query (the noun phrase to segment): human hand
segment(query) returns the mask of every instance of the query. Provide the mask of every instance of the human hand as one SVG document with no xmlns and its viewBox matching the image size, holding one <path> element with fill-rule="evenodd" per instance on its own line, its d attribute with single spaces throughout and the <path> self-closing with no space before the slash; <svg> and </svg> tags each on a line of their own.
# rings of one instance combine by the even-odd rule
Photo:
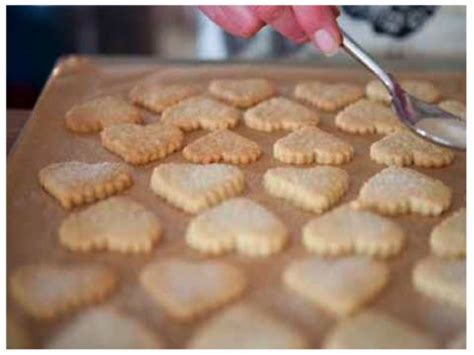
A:
<svg viewBox="0 0 474 355">
<path fill-rule="evenodd" d="M 228 32 L 236 36 L 248 38 L 254 35 L 265 25 L 269 25 L 284 36 L 297 43 L 303 43 L 311 41 L 328 56 L 335 54 L 340 46 L 342 39 L 340 31 L 336 20 L 339 15 L 339 11 L 336 6 L 199 6 L 200 10 L 214 22 Z"/>
</svg>

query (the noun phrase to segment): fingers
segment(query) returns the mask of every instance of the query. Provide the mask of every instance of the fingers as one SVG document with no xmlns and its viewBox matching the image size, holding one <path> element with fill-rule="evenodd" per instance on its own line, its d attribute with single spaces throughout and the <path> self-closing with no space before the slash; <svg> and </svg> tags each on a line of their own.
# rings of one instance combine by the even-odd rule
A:
<svg viewBox="0 0 474 355">
<path fill-rule="evenodd" d="M 309 38 L 328 56 L 335 54 L 339 49 L 342 39 L 341 34 L 336 19 L 337 16 L 333 7 L 327 6 L 293 6 L 293 11 L 299 24 Z"/>
<path fill-rule="evenodd" d="M 249 6 L 250 9 L 264 22 L 269 25 L 278 32 L 289 39 L 297 43 L 303 43 L 308 41 L 308 38 L 296 19 L 291 6 Z"/>
<path fill-rule="evenodd" d="M 264 22 L 249 8 L 246 6 L 199 6 L 200 10 L 215 23 L 226 31 L 236 36 L 248 38 L 252 36 L 260 30 L 260 28 L 264 26 Z"/>
</svg>

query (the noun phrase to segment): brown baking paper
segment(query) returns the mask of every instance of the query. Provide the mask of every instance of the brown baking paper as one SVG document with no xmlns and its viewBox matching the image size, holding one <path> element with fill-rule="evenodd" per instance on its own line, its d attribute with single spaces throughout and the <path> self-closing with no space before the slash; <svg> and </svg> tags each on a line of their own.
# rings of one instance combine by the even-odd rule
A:
<svg viewBox="0 0 474 355">
<path fill-rule="evenodd" d="M 57 227 L 68 214 L 55 199 L 42 190 L 38 182 L 37 173 L 42 167 L 55 162 L 78 160 L 87 162 L 122 161 L 102 147 L 98 134 L 80 135 L 66 131 L 64 124 L 64 114 L 73 105 L 83 100 L 105 93 L 124 95 L 140 79 L 153 77 L 164 82 L 198 82 L 204 85 L 212 78 L 235 77 L 266 77 L 276 81 L 280 93 L 289 96 L 293 85 L 299 80 L 318 79 L 334 81 L 340 80 L 363 84 L 373 78 L 362 70 L 331 69 L 262 64 L 155 65 L 126 63 L 113 65 L 101 64 L 74 58 L 59 63 L 47 84 L 28 123 L 8 158 L 7 233 L 7 273 L 24 264 L 45 261 L 65 263 L 82 262 L 100 262 L 113 266 L 120 274 L 121 282 L 118 291 L 106 302 L 114 305 L 141 320 L 160 335 L 171 349 L 185 347 L 193 331 L 207 320 L 206 316 L 190 324 L 181 324 L 170 319 L 139 285 L 138 275 L 143 266 L 150 261 L 170 257 L 189 259 L 205 259 L 199 253 L 187 247 L 184 241 L 185 230 L 191 216 L 169 205 L 150 191 L 149 182 L 152 170 L 156 165 L 166 162 L 186 162 L 180 152 L 146 166 L 133 168 L 134 186 L 124 193 L 148 207 L 158 216 L 164 227 L 164 238 L 149 255 L 124 255 L 112 252 L 74 253 L 67 251 L 58 244 Z M 319 348 L 328 330 L 334 325 L 336 320 L 332 315 L 304 300 L 284 287 L 281 281 L 282 270 L 293 260 L 309 256 L 300 242 L 301 227 L 314 216 L 266 194 L 262 186 L 262 175 L 268 168 L 286 165 L 272 158 L 272 144 L 288 132 L 265 133 L 253 130 L 241 124 L 234 131 L 259 143 L 264 151 L 263 157 L 255 163 L 241 167 L 245 174 L 246 188 L 244 195 L 265 206 L 285 222 L 290 232 L 291 242 L 283 252 L 266 258 L 252 258 L 232 253 L 218 258 L 241 267 L 248 276 L 250 287 L 244 298 L 296 327 L 308 338 L 312 347 Z M 465 153 L 456 152 L 456 160 L 447 168 L 417 170 L 443 181 L 452 188 L 454 197 L 452 207 L 441 217 L 402 216 L 391 218 L 403 226 L 408 236 L 407 246 L 400 255 L 387 260 L 391 272 L 388 286 L 370 305 L 418 327 L 438 338 L 440 348 L 459 331 L 465 329 L 465 311 L 439 303 L 416 292 L 411 281 L 411 272 L 416 261 L 429 253 L 429 235 L 434 225 L 457 209 L 465 205 L 466 177 Z M 336 130 L 332 114 L 323 114 L 320 127 L 350 142 L 355 148 L 354 160 L 343 166 L 350 174 L 350 189 L 341 202 L 353 201 L 364 181 L 385 167 L 369 160 L 369 145 L 382 137 L 378 135 L 352 135 Z M 33 335 L 38 347 L 44 346 L 48 338 L 69 321 L 73 315 L 50 322 L 35 321 L 26 316 L 12 299 L 8 297 L 8 313 L 19 320 Z M 465 99 L 465 79 L 463 74 L 451 73 L 398 73 L 399 78 L 425 78 L 433 81 L 447 98 Z M 186 144 L 205 134 L 203 130 L 185 135 Z M 147 112 L 147 121 L 158 120 L 157 116 Z"/>
</svg>

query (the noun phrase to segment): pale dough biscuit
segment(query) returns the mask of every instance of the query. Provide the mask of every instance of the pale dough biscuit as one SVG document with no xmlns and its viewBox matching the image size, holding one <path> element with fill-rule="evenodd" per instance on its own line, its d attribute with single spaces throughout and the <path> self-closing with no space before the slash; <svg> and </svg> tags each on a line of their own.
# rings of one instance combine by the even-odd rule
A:
<svg viewBox="0 0 474 355">
<path fill-rule="evenodd" d="M 158 242 L 162 233 L 162 228 L 156 216 L 151 212 L 141 205 L 126 197 L 114 197 L 98 203 L 79 212 L 70 214 L 62 223 L 59 230 L 59 240 L 62 245 L 70 250 L 84 252 L 95 250 L 107 250 L 125 253 L 150 252 L 154 243 Z"/>
<path fill-rule="evenodd" d="M 427 216 L 434 216 L 439 215 L 451 206 L 452 193 L 450 188 L 441 181 L 430 177 L 414 170 L 407 168 L 392 166 L 384 169 L 364 183 L 359 193 L 358 199 L 355 204 L 360 207 L 373 209 L 383 214 L 393 215 L 409 213 L 417 213 Z"/>
<path fill-rule="evenodd" d="M 292 130 L 309 125 L 317 125 L 319 122 L 319 117 L 317 113 L 301 104 L 295 102 L 283 97 L 275 97 L 260 103 L 256 106 L 247 110 L 244 114 L 244 121 L 247 126 L 257 130 L 269 132 L 282 129 L 287 130 Z"/>
<path fill-rule="evenodd" d="M 188 348 L 195 349 L 302 349 L 308 347 L 308 343 L 304 337 L 298 333 L 298 331 L 283 321 L 261 310 L 252 304 L 242 303 L 233 306 L 216 315 L 196 331 L 188 344 Z"/>
<path fill-rule="evenodd" d="M 435 254 L 442 257 L 457 257 L 466 255 L 466 208 L 462 208 L 444 220 L 433 229 L 430 239 L 431 250 Z"/>
<path fill-rule="evenodd" d="M 372 144 L 370 148 L 370 155 L 371 159 L 380 164 L 403 166 L 407 166 L 412 165 L 420 167 L 433 168 L 439 168 L 451 164 L 454 159 L 454 154 L 451 150 L 432 143 L 424 139 L 405 129 L 391 134 Z"/>
<path fill-rule="evenodd" d="M 261 156 L 262 152 L 260 146 L 256 143 L 236 133 L 224 129 L 212 132 L 198 139 L 186 146 L 183 150 L 183 155 L 186 159 L 195 163 L 201 163 L 208 164 L 222 161 L 223 162 L 235 164 L 248 164 L 255 161 Z"/>
<path fill-rule="evenodd" d="M 464 120 L 466 120 L 466 107 L 464 103 L 460 101 L 454 100 L 444 100 L 446 101 L 442 101 L 439 105 L 440 108 L 454 115 L 459 117 Z"/>
<path fill-rule="evenodd" d="M 364 94 L 363 90 L 357 85 L 349 83 L 327 83 L 319 81 L 311 81 L 309 82 L 304 82 L 300 83 L 295 86 L 294 95 L 298 98 L 313 105 L 321 110 L 333 112 L 345 106 L 362 98 Z"/>
<path fill-rule="evenodd" d="M 316 127 L 304 127 L 298 129 L 284 137 L 276 141 L 273 147 L 273 154 L 275 158 L 283 162 L 291 164 L 309 164 L 315 162 L 319 164 L 332 164 L 336 165 L 346 163 L 352 159 L 354 152 L 353 148 L 350 144 L 339 138 L 333 135 L 323 131 Z"/>
<path fill-rule="evenodd" d="M 275 95 L 276 94 L 276 90 L 273 84 L 269 81 L 265 79 L 220 79 L 211 81 L 209 85 L 209 92 L 215 97 L 227 102 L 232 105 L 241 108 L 247 108 Z"/>
<path fill-rule="evenodd" d="M 55 318 L 78 308 L 101 301 L 107 297 L 115 288 L 117 283 L 117 275 L 113 270 L 106 266 L 91 264 L 64 265 L 50 263 L 34 264 L 18 267 L 9 278 L 9 291 L 13 299 L 30 315 L 37 318 L 46 319 Z"/>
<path fill-rule="evenodd" d="M 190 213 L 196 213 L 237 195 L 243 191 L 245 185 L 244 174 L 239 168 L 230 165 L 220 164 L 201 165 L 169 163 L 170 164 L 162 164 L 155 168 L 152 174 L 150 185 L 151 189 L 157 194 L 173 205 Z"/>
<path fill-rule="evenodd" d="M 85 102 L 74 106 L 67 111 L 65 120 L 66 126 L 69 130 L 80 133 L 87 133 L 100 131 L 106 127 L 118 124 L 129 123 L 133 123 L 138 124 L 143 122 L 143 117 L 139 110 L 125 101 L 119 98 L 111 96 L 105 96 L 94 99 Z"/>
<path fill-rule="evenodd" d="M 411 325 L 384 313 L 369 310 L 361 312 L 354 316 L 340 321 L 329 333 L 324 340 L 324 348 L 329 349 L 431 349 L 436 348 L 438 344 L 433 337 Z"/>
<path fill-rule="evenodd" d="M 324 167 L 303 168 L 283 167 L 270 169 L 264 174 L 263 181 L 264 186 L 267 192 L 272 195 L 283 199 L 302 209 L 317 213 L 321 213 L 331 207 L 339 201 L 348 189 L 349 185 L 349 175 L 345 170 L 335 167 L 322 166 Z"/>
<path fill-rule="evenodd" d="M 394 132 L 402 128 L 403 126 L 395 112 L 390 108 L 378 102 L 365 99 L 362 99 L 349 105 L 338 113 L 335 118 L 335 123 L 338 128 L 345 132 L 357 134 L 386 134 Z"/>
<path fill-rule="evenodd" d="M 389 270 L 385 264 L 368 258 L 354 256 L 334 259 L 324 259 L 315 257 L 294 261 L 288 265 L 283 274 L 283 280 L 286 286 L 310 301 L 322 307 L 337 316 L 345 316 L 351 314 L 376 297 L 388 282 Z"/>
<path fill-rule="evenodd" d="M 34 342 L 29 331 L 21 324 L 16 321 L 16 319 L 7 314 L 6 342 L 6 349 L 29 349 L 34 348 Z"/>
<path fill-rule="evenodd" d="M 265 208 L 247 198 L 234 198 L 204 212 L 196 217 L 189 223 L 186 234 L 186 241 L 189 246 L 203 253 L 218 255 L 234 250 L 240 253 L 252 256 L 266 256 L 280 251 L 286 244 L 288 237 L 288 232 L 284 224 L 275 216 Z"/>
<path fill-rule="evenodd" d="M 173 124 L 184 131 L 191 131 L 201 128 L 211 130 L 236 127 L 241 116 L 241 112 L 237 109 L 211 98 L 200 96 L 194 97 L 184 100 L 177 104 L 163 111 L 161 118 L 162 122 Z"/>
<path fill-rule="evenodd" d="M 133 317 L 123 314 L 119 311 L 109 306 L 104 306 L 88 310 L 77 316 L 50 339 L 47 344 L 47 349 L 144 349 L 163 348 L 163 343 L 157 334 Z"/>
<path fill-rule="evenodd" d="M 235 266 L 219 261 L 187 261 L 176 259 L 165 259 L 148 264 L 141 272 L 140 279 L 142 285 L 156 302 L 174 319 L 184 322 L 191 321 L 197 317 L 216 309 L 240 297 L 246 289 L 247 281 L 243 272 Z"/>
<path fill-rule="evenodd" d="M 402 80 L 400 83 L 401 87 L 410 95 L 421 100 L 429 103 L 433 103 L 439 100 L 441 96 L 440 92 L 434 84 L 428 81 L 422 80 Z M 373 100 L 383 102 L 387 104 L 391 103 L 392 99 L 386 88 L 380 80 L 373 80 L 366 85 L 366 93 L 367 97 Z"/>
<path fill-rule="evenodd" d="M 99 200 L 118 193 L 130 187 L 133 183 L 132 177 L 130 171 L 126 165 L 119 163 L 104 162 L 91 164 L 77 161 L 72 161 L 68 162 L 55 163 L 42 168 L 38 174 L 40 183 L 44 188 L 47 191 L 59 201 L 64 208 L 70 209 L 76 206 Z"/>
<path fill-rule="evenodd" d="M 157 159 L 161 159 L 174 152 L 180 149 L 183 143 L 184 136 L 180 129 L 170 124 L 156 123 L 144 126 L 131 124 L 127 124 L 112 126 L 105 129 L 101 132 L 101 141 L 103 146 L 110 151 L 120 156 L 128 163 L 137 165 L 146 164 Z"/>
<path fill-rule="evenodd" d="M 413 271 L 413 282 L 415 289 L 424 294 L 449 304 L 462 308 L 466 308 L 466 260 L 450 259 L 445 259 L 433 257 L 427 257 L 417 262 Z"/>
<path fill-rule="evenodd" d="M 131 101 L 153 112 L 159 113 L 183 100 L 199 94 L 203 91 L 200 86 L 192 84 L 168 84 L 141 82 L 132 88 L 129 94 Z"/>
<path fill-rule="evenodd" d="M 405 238 L 405 234 L 402 228 L 396 223 L 369 211 L 359 210 L 353 208 L 348 204 L 331 211 L 320 217 L 315 218 L 310 221 L 303 227 L 302 234 L 302 242 L 309 251 L 323 255 L 337 256 L 351 253 L 362 254 L 379 257 L 388 257 L 398 254 L 404 245 Z"/>
<path fill-rule="evenodd" d="M 456 335 L 448 342 L 447 347 L 449 349 L 466 349 L 466 331 L 462 331 Z"/>
</svg>

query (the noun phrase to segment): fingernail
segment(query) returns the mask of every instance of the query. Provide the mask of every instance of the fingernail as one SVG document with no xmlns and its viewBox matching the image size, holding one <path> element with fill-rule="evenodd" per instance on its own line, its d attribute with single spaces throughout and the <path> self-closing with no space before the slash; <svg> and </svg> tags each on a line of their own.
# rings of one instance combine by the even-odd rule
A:
<svg viewBox="0 0 474 355">
<path fill-rule="evenodd" d="M 338 52 L 339 46 L 333 37 L 328 31 L 324 29 L 319 29 L 321 30 L 316 31 L 314 35 L 314 40 L 317 46 L 322 50 L 325 55 L 329 57 L 332 56 Z"/>
</svg>

